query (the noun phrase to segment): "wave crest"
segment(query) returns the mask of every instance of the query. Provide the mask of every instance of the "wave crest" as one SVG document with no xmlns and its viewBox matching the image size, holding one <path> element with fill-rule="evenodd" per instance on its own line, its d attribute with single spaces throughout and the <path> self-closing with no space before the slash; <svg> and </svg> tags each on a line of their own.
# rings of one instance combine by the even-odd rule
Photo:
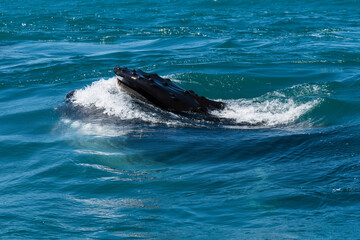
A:
<svg viewBox="0 0 360 240">
<path fill-rule="evenodd" d="M 324 87 L 314 84 L 301 84 L 285 89 L 271 92 L 259 97 L 251 99 L 221 100 L 226 103 L 225 109 L 218 111 L 214 111 L 210 113 L 216 117 L 234 122 L 235 124 L 256 125 L 264 127 L 272 127 L 282 125 L 288 125 L 296 122 L 302 116 L 310 111 L 321 103 L 322 99 L 318 95 L 327 91 Z M 86 108 L 95 108 L 104 114 L 117 117 L 121 120 L 139 120 L 152 123 L 180 126 L 186 125 L 183 118 L 185 117 L 163 111 L 154 107 L 144 104 L 140 104 L 125 93 L 118 90 L 116 86 L 116 77 L 106 79 L 102 79 L 91 84 L 82 89 L 75 91 L 74 95 L 73 104 L 79 106 Z M 192 119 L 186 119 L 187 123 Z"/>
</svg>

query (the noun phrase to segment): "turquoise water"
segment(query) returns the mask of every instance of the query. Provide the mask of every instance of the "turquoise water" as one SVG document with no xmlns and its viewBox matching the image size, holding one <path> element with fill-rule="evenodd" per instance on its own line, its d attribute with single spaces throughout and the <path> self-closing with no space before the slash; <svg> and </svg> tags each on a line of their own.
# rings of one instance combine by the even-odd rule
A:
<svg viewBox="0 0 360 240">
<path fill-rule="evenodd" d="M 7 239 L 185 239 L 360 239 L 360 180 L 360 1 L 292 1 L 285 3 L 278 1 L 126 1 L 4 1 L 0 2 L 0 164 L 0 239 Z M 138 103 L 116 88 L 113 67 L 117 65 L 138 68 L 168 77 L 183 87 L 210 98 L 225 101 L 227 108 L 211 114 L 226 119 L 226 123 L 215 123 L 164 112 L 149 105 Z M 65 95 L 72 90 L 77 90 L 74 104 L 65 104 Z"/>
</svg>

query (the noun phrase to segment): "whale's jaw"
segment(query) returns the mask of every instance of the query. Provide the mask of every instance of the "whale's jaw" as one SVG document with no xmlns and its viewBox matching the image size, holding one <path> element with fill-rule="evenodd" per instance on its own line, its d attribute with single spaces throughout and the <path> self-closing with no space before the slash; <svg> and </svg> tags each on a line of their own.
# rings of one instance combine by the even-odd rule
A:
<svg viewBox="0 0 360 240">
<path fill-rule="evenodd" d="M 115 67 L 114 71 L 117 77 L 117 86 L 122 90 L 126 91 L 131 96 L 161 108 L 161 109 L 173 112 L 180 113 L 182 112 L 206 114 L 213 110 L 219 110 L 224 108 L 224 103 L 210 100 L 204 97 L 201 97 L 192 91 L 188 91 L 181 87 L 175 84 L 169 79 L 165 79 L 154 73 L 147 73 L 140 70 L 132 70 L 125 67 Z"/>
</svg>

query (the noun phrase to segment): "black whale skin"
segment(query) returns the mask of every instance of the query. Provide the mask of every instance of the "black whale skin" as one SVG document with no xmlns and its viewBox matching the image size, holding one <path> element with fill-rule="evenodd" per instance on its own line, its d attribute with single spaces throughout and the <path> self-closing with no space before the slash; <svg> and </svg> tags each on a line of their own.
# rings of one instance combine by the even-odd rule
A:
<svg viewBox="0 0 360 240">
<path fill-rule="evenodd" d="M 175 84 L 169 79 L 161 78 L 157 73 L 149 73 L 139 70 L 132 70 L 125 67 L 115 67 L 114 71 L 117 77 L 117 83 L 119 87 L 129 93 L 131 96 L 147 102 L 160 108 L 169 111 L 177 113 L 185 112 L 192 113 L 208 114 L 212 110 L 219 110 L 224 108 L 224 103 L 216 101 L 214 101 L 198 95 L 191 90 L 187 90 Z"/>
</svg>

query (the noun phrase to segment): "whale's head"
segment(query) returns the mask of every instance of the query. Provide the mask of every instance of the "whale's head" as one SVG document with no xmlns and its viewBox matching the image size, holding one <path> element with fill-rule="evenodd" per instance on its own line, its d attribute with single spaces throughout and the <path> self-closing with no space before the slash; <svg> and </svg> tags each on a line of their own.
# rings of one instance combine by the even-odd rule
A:
<svg viewBox="0 0 360 240">
<path fill-rule="evenodd" d="M 223 103 L 210 100 L 199 96 L 192 91 L 188 91 L 181 87 L 175 84 L 169 79 L 163 78 L 155 73 L 148 73 L 141 70 L 129 69 L 125 67 L 115 67 L 114 71 L 117 77 L 117 86 L 122 90 L 126 91 L 131 96 L 159 107 L 163 109 L 175 112 L 187 112 L 206 113 L 210 110 L 223 108 Z"/>
<path fill-rule="evenodd" d="M 117 85 L 119 89 L 126 92 L 133 97 L 160 107 L 164 109 L 171 110 L 181 109 L 181 111 L 187 111 L 189 108 L 188 104 L 184 104 L 179 101 L 178 102 L 179 98 L 184 98 L 184 93 L 186 90 L 172 83 L 170 79 L 161 78 L 158 74 L 154 73 L 148 73 L 143 71 L 139 69 L 130 69 L 126 67 L 118 67 L 118 66 L 113 69 L 117 77 Z M 187 101 L 193 101 L 190 97 Z"/>
<path fill-rule="evenodd" d="M 116 67 L 115 66 L 114 71 L 117 77 L 117 85 L 122 88 L 124 88 L 127 90 L 131 89 L 141 94 L 144 91 L 148 91 L 149 88 L 153 88 L 156 84 L 154 83 L 159 82 L 165 82 L 166 80 L 161 78 L 156 74 L 147 73 L 140 70 L 130 69 L 126 67 Z"/>
</svg>

